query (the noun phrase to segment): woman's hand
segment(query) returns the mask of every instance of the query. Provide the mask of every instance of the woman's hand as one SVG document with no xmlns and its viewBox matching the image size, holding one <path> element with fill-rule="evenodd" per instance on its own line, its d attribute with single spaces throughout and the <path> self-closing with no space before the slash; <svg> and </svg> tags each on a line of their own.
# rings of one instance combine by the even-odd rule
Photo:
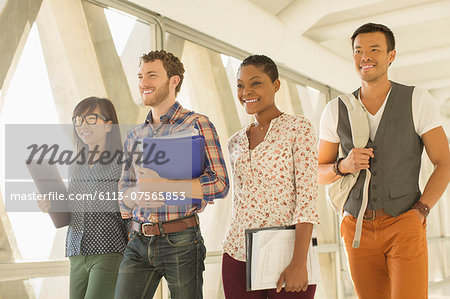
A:
<svg viewBox="0 0 450 299">
<path fill-rule="evenodd" d="M 39 207 L 42 212 L 47 213 L 48 213 L 51 207 L 51 201 L 47 199 L 45 199 L 45 196 L 42 196 L 42 199 L 37 200 L 38 207 Z"/>
<path fill-rule="evenodd" d="M 295 292 L 306 291 L 308 287 L 308 276 L 307 272 L 306 263 L 303 265 L 295 264 L 291 262 L 285 269 L 281 274 L 279 279 L 277 283 L 277 292 L 278 294 L 281 290 L 285 281 L 284 288 L 286 292 Z"/>
</svg>

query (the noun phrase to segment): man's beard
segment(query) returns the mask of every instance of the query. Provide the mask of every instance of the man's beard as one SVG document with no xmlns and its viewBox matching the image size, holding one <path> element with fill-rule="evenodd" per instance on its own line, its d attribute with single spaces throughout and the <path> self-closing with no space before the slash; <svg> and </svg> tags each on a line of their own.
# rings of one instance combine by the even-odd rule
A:
<svg viewBox="0 0 450 299">
<path fill-rule="evenodd" d="M 153 107 L 157 107 L 167 99 L 169 95 L 169 80 L 166 80 L 168 81 L 155 91 L 154 97 L 149 106 Z"/>
</svg>

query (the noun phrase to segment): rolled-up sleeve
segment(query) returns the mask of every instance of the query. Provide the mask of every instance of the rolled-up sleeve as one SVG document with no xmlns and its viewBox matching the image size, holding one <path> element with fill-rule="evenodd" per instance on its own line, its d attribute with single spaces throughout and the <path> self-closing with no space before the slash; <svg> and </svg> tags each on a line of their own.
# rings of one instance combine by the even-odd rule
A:
<svg viewBox="0 0 450 299">
<path fill-rule="evenodd" d="M 203 200 L 211 204 L 215 198 L 224 198 L 228 194 L 229 188 L 229 180 L 225 163 L 218 135 L 214 126 L 206 116 L 201 115 L 197 120 L 196 127 L 199 131 L 205 138 L 205 169 L 203 173 L 199 178 L 202 188 L 203 196 Z"/>
<path fill-rule="evenodd" d="M 318 162 L 316 146 L 316 138 L 312 124 L 304 118 L 303 118 L 298 121 L 298 129 L 297 129 L 295 142 L 293 148 L 293 152 L 295 175 L 296 201 L 296 206 L 294 212 L 293 219 L 294 223 L 302 223 L 306 222 L 316 224 L 320 223 L 316 208 L 316 203 L 318 196 Z"/>
</svg>

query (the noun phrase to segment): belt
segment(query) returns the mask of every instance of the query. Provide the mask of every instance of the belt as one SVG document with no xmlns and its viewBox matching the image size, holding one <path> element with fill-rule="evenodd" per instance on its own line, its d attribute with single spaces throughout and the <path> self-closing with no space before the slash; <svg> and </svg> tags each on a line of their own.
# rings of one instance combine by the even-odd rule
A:
<svg viewBox="0 0 450 299">
<path fill-rule="evenodd" d="M 373 220 L 378 217 L 385 216 L 390 216 L 390 214 L 389 214 L 382 209 L 377 209 L 379 210 L 366 210 L 364 214 L 364 220 Z"/>
<path fill-rule="evenodd" d="M 177 219 L 172 221 L 153 223 L 142 223 L 135 221 L 132 222 L 131 229 L 143 235 L 148 237 L 152 236 L 156 236 L 165 234 L 178 232 L 186 230 L 187 228 L 196 226 L 199 224 L 198 215 L 196 214 L 185 218 Z"/>
</svg>

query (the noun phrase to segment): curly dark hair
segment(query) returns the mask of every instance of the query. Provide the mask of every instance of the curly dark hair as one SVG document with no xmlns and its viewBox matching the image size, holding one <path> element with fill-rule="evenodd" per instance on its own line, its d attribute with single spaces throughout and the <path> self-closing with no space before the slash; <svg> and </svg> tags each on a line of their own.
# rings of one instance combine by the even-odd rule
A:
<svg viewBox="0 0 450 299">
<path fill-rule="evenodd" d="M 279 78 L 278 68 L 272 59 L 264 55 L 251 55 L 243 60 L 242 64 L 241 62 L 238 72 L 241 68 L 241 67 L 249 65 L 253 65 L 257 67 L 262 68 L 263 72 L 265 73 L 271 78 L 272 82 Z"/>
<path fill-rule="evenodd" d="M 175 90 L 175 95 L 179 92 L 183 81 L 184 75 L 185 70 L 183 65 L 179 58 L 169 52 L 162 50 L 155 50 L 141 56 L 140 59 L 140 65 L 143 63 L 152 62 L 156 60 L 162 60 L 163 66 L 167 73 L 169 79 L 174 76 L 177 76 L 181 79 Z"/>
<path fill-rule="evenodd" d="M 355 30 L 351 37 L 352 43 L 352 47 L 354 50 L 354 42 L 357 35 L 360 34 L 365 33 L 380 32 L 384 34 L 386 39 L 387 45 L 387 51 L 389 52 L 395 49 L 395 38 L 393 32 L 386 26 L 382 24 L 370 23 L 366 23 Z"/>
</svg>

